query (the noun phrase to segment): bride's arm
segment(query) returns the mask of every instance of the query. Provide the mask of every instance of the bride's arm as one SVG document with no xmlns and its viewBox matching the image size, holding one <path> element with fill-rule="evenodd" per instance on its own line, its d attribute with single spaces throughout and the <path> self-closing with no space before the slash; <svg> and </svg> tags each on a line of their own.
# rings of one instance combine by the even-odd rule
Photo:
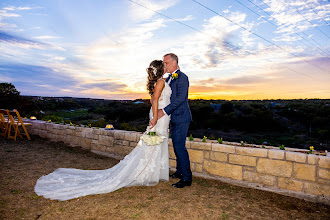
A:
<svg viewBox="0 0 330 220">
<path fill-rule="evenodd" d="M 153 117 L 149 124 L 150 124 L 151 128 L 152 128 L 156 125 L 158 118 L 158 102 L 163 89 L 164 89 L 165 85 L 165 82 L 162 80 L 158 80 L 154 89 L 154 92 L 151 98 L 152 102 L 152 105 Z"/>
</svg>

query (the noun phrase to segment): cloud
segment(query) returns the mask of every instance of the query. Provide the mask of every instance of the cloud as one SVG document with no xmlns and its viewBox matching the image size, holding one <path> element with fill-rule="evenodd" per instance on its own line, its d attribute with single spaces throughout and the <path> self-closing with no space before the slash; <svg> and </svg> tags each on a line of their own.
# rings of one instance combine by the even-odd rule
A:
<svg viewBox="0 0 330 220">
<path fill-rule="evenodd" d="M 87 97 L 102 97 L 110 96 L 113 94 L 127 93 L 126 89 L 127 85 L 111 79 L 95 80 L 88 79 L 72 75 L 65 72 L 58 72 L 51 68 L 42 66 L 28 65 L 19 64 L 13 65 L 0 65 L 1 74 L 0 79 L 2 81 L 9 81 L 19 88 L 19 90 L 24 95 L 55 95 L 53 94 L 71 96 L 75 95 L 80 97 L 83 93 Z"/>
<path fill-rule="evenodd" d="M 145 0 L 134 0 L 130 1 L 130 10 L 129 14 L 134 20 L 141 21 L 148 20 L 156 13 L 150 10 L 151 9 L 155 11 L 160 11 L 165 10 L 173 6 L 178 3 L 179 0 L 163 0 L 159 1 Z M 146 9 L 145 7 L 149 8 L 150 9 Z"/>
<path fill-rule="evenodd" d="M 265 11 L 272 12 L 271 17 L 279 26 L 276 33 L 291 33 L 289 34 L 297 33 L 299 34 L 316 26 L 322 26 L 326 24 L 321 20 L 329 14 L 330 9 L 330 4 L 325 4 L 321 6 L 319 1 L 312 1 L 306 2 L 305 0 L 289 1 L 291 2 L 283 1 L 274 1 L 266 0 L 265 2 L 267 5 Z M 317 13 L 313 12 L 318 9 Z M 314 11 L 310 9 L 314 7 Z"/>
<path fill-rule="evenodd" d="M 187 16 L 181 19 L 174 19 L 177 21 L 189 21 L 194 19 L 192 15 L 187 15 Z"/>
<path fill-rule="evenodd" d="M 2 8 L 5 10 L 11 11 L 15 11 L 19 10 L 17 11 L 26 10 L 31 10 L 37 8 L 41 8 L 39 7 L 33 7 L 35 8 L 31 7 L 21 7 L 10 6 Z"/>
<path fill-rule="evenodd" d="M 39 39 L 43 39 L 41 40 L 46 39 L 56 39 L 61 37 L 56 36 L 52 36 L 46 35 L 44 36 L 40 36 L 34 37 L 32 38 Z"/>
<path fill-rule="evenodd" d="M 4 19 L 6 19 L 14 17 L 21 17 L 21 15 L 15 12 L 19 12 L 25 10 L 29 10 L 41 8 L 42 7 L 27 7 L 29 6 L 23 7 L 8 6 L 1 9 L 0 10 L 0 30 L 4 31 L 5 30 L 14 30 L 18 27 L 14 24 L 3 22 Z M 21 31 L 21 29 L 19 29 L 15 31 Z"/>
<path fill-rule="evenodd" d="M 18 14 L 13 13 L 9 13 L 5 10 L 0 10 L 0 19 L 11 17 L 20 17 L 20 15 Z"/>
<path fill-rule="evenodd" d="M 111 92 L 116 91 L 120 91 L 125 88 L 128 85 L 120 83 L 116 83 L 111 80 L 108 80 L 110 82 L 106 82 L 107 80 L 102 80 L 102 82 L 97 81 L 90 83 L 85 83 L 80 86 L 87 89 L 94 89 L 96 88 Z"/>
<path fill-rule="evenodd" d="M 5 43 L 13 44 L 18 47 L 27 49 L 30 48 L 34 48 L 43 49 L 46 47 L 50 47 L 47 44 L 36 41 L 35 41 L 21 37 L 20 37 L 5 33 L 6 32 L 0 32 L 0 42 L 7 42 Z"/>
<path fill-rule="evenodd" d="M 161 44 L 153 42 L 154 32 L 165 26 L 163 19 L 155 19 L 152 21 L 136 25 L 125 30 L 119 33 L 110 33 L 98 39 L 86 47 L 76 48 L 77 57 L 84 63 L 85 63 L 93 69 L 92 73 L 97 73 L 100 75 L 111 75 L 115 78 L 120 78 L 123 80 L 135 80 L 141 78 L 141 75 L 145 76 L 145 69 L 149 64 L 144 61 L 150 59 L 149 63 L 154 59 L 161 59 L 160 51 L 162 51 L 166 45 L 166 43 Z"/>
</svg>

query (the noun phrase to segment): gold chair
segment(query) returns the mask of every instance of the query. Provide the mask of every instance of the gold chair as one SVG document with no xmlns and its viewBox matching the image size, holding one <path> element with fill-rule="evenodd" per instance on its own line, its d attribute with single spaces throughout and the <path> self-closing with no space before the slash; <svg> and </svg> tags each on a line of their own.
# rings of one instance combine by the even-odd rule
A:
<svg viewBox="0 0 330 220">
<path fill-rule="evenodd" d="M 7 111 L 8 110 L 0 109 L 0 135 L 4 137 L 7 137 L 8 128 L 9 124 L 9 119 Z"/>
<path fill-rule="evenodd" d="M 23 138 L 19 129 L 21 126 L 28 140 L 32 140 L 31 139 L 26 128 L 26 126 L 33 125 L 30 123 L 23 122 L 23 121 L 19 113 L 15 108 L 13 111 L 8 111 L 8 117 L 10 122 L 9 124 L 7 137 L 16 141 L 17 136 L 22 139 L 24 139 Z M 11 134 L 14 133 L 14 135 Z M 16 117 L 16 121 L 15 119 Z"/>
</svg>

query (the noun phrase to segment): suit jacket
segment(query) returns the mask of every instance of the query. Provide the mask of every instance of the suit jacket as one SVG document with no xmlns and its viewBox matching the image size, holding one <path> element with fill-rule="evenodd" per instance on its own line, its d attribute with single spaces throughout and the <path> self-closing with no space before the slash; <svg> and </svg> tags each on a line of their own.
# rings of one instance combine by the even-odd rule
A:
<svg viewBox="0 0 330 220">
<path fill-rule="evenodd" d="M 172 90 L 171 98 L 170 99 L 171 103 L 167 106 L 163 110 L 168 114 L 166 115 L 171 115 L 171 122 L 174 123 L 190 122 L 192 119 L 191 113 L 188 102 L 188 96 L 189 82 L 188 78 L 184 73 L 179 70 L 175 72 L 179 74 L 177 79 L 172 79 L 170 83 L 170 86 Z"/>
</svg>

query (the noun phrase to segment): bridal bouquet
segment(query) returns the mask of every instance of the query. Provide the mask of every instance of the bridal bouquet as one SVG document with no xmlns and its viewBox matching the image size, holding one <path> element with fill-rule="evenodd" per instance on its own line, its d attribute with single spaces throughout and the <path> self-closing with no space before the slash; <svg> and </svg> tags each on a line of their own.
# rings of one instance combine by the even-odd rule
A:
<svg viewBox="0 0 330 220">
<path fill-rule="evenodd" d="M 158 145 L 162 143 L 163 142 L 165 137 L 164 136 L 160 136 L 154 131 L 152 131 L 153 129 L 150 130 L 148 125 L 147 131 L 139 138 L 143 141 L 143 142 L 150 146 L 154 145 Z"/>
</svg>

